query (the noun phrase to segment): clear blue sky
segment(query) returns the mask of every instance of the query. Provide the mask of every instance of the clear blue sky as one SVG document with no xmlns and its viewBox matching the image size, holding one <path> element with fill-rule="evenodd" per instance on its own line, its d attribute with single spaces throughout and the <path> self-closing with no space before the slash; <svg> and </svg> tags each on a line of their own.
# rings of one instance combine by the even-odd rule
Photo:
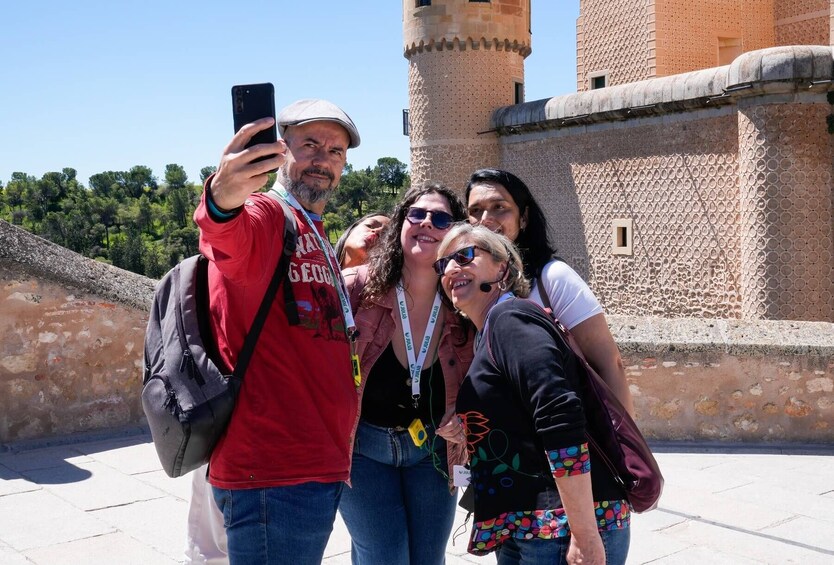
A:
<svg viewBox="0 0 834 565">
<path fill-rule="evenodd" d="M 232 133 L 230 90 L 231 85 L 267 81 L 275 85 L 277 107 L 304 97 L 325 97 L 344 107 L 355 121 L 362 136 L 362 146 L 349 152 L 347 160 L 359 169 L 374 164 L 379 157 L 392 156 L 409 163 L 408 140 L 401 131 L 401 110 L 408 107 L 407 62 L 402 55 L 402 4 L 400 0 L 349 2 L 342 0 L 271 1 L 161 0 L 28 0 L 19 2 L 3 1 L 0 15 L 0 182 L 7 183 L 14 170 L 37 176 L 71 166 L 86 187 L 90 175 L 107 170 L 126 170 L 135 165 L 148 165 L 161 181 L 166 163 L 182 164 L 191 180 L 198 181 L 201 167 L 215 164 Z M 526 60 L 526 99 L 535 100 L 575 91 L 575 24 L 580 0 L 533 0 L 532 53 Z"/>
</svg>

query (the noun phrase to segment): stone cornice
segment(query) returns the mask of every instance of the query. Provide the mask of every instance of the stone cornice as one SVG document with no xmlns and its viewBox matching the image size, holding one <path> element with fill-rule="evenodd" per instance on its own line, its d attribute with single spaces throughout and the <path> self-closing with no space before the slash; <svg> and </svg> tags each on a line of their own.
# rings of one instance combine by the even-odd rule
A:
<svg viewBox="0 0 834 565">
<path fill-rule="evenodd" d="M 825 92 L 834 89 L 834 59 L 831 46 L 786 46 L 743 53 L 730 65 L 571 94 L 497 109 L 492 116 L 493 125 L 500 135 L 504 135 L 594 123 L 625 120 L 636 117 L 665 114 L 700 108 L 708 108 L 737 103 L 740 99 L 768 94 L 807 92 Z"/>
<path fill-rule="evenodd" d="M 155 285 L 154 280 L 86 257 L 34 235 L 5 221 L 0 220 L 0 265 L 5 272 L 18 271 L 23 274 L 66 286 L 131 307 L 143 310 L 149 310 Z"/>
<path fill-rule="evenodd" d="M 531 45 L 515 40 L 494 38 L 488 39 L 484 37 L 478 38 L 468 37 L 464 38 L 456 37 L 442 37 L 426 41 L 422 40 L 405 46 L 404 57 L 409 58 L 416 53 L 447 50 L 465 51 L 470 50 L 484 50 L 509 51 L 518 53 L 523 57 L 527 57 L 531 52 Z"/>
</svg>

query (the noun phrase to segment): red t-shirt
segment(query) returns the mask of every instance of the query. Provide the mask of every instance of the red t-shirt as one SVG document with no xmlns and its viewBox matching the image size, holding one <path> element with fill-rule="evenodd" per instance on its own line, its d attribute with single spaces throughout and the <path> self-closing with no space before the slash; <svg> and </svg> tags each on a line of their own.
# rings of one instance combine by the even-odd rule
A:
<svg viewBox="0 0 834 565">
<path fill-rule="evenodd" d="M 350 465 L 350 433 L 357 409 L 357 397 L 351 372 L 350 353 L 337 291 L 325 255 L 301 213 L 295 209 L 298 243 L 289 271 L 301 323 L 290 327 L 284 311 L 283 293 L 279 289 L 247 371 L 229 427 L 211 455 L 209 482 L 221 488 L 239 489 L 292 485 L 310 481 L 329 482 L 348 480 Z M 206 209 L 205 194 L 193 217 L 201 230 L 200 251 L 210 259 L 209 276 L 212 327 L 221 357 L 232 368 L 282 253 L 284 215 L 278 203 L 265 194 L 253 194 L 238 215 L 228 221 L 216 222 Z M 316 222 L 316 229 L 323 234 L 321 222 Z"/>
</svg>

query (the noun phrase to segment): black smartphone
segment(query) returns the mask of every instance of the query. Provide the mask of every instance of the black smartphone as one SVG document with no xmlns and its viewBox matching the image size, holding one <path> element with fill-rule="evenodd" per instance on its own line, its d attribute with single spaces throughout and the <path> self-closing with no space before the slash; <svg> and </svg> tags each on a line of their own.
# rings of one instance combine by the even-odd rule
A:
<svg viewBox="0 0 834 565">
<path fill-rule="evenodd" d="M 234 128 L 235 134 L 245 125 L 265 117 L 276 118 L 274 91 L 273 83 L 261 83 L 260 84 L 236 85 L 232 87 L 233 114 Z M 246 144 L 246 148 L 263 143 L 272 143 L 277 141 L 277 130 L 275 124 L 270 128 L 259 132 Z M 253 162 L 262 161 L 273 156 L 268 155 L 257 158 Z"/>
</svg>

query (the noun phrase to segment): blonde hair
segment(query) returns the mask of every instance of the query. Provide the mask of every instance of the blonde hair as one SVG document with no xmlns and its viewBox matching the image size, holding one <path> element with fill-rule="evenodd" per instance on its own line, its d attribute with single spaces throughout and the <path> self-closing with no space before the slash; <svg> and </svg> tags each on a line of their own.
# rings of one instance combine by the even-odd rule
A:
<svg viewBox="0 0 834 565">
<path fill-rule="evenodd" d="M 509 239 L 482 226 L 462 223 L 454 226 L 446 235 L 441 242 L 438 249 L 438 259 L 445 256 L 454 241 L 461 238 L 466 238 L 474 245 L 488 252 L 496 262 L 506 262 L 508 266 L 508 276 L 502 283 L 506 284 L 506 289 L 523 298 L 528 296 L 530 292 L 530 281 L 525 277 L 521 257 L 517 248 Z"/>
</svg>

